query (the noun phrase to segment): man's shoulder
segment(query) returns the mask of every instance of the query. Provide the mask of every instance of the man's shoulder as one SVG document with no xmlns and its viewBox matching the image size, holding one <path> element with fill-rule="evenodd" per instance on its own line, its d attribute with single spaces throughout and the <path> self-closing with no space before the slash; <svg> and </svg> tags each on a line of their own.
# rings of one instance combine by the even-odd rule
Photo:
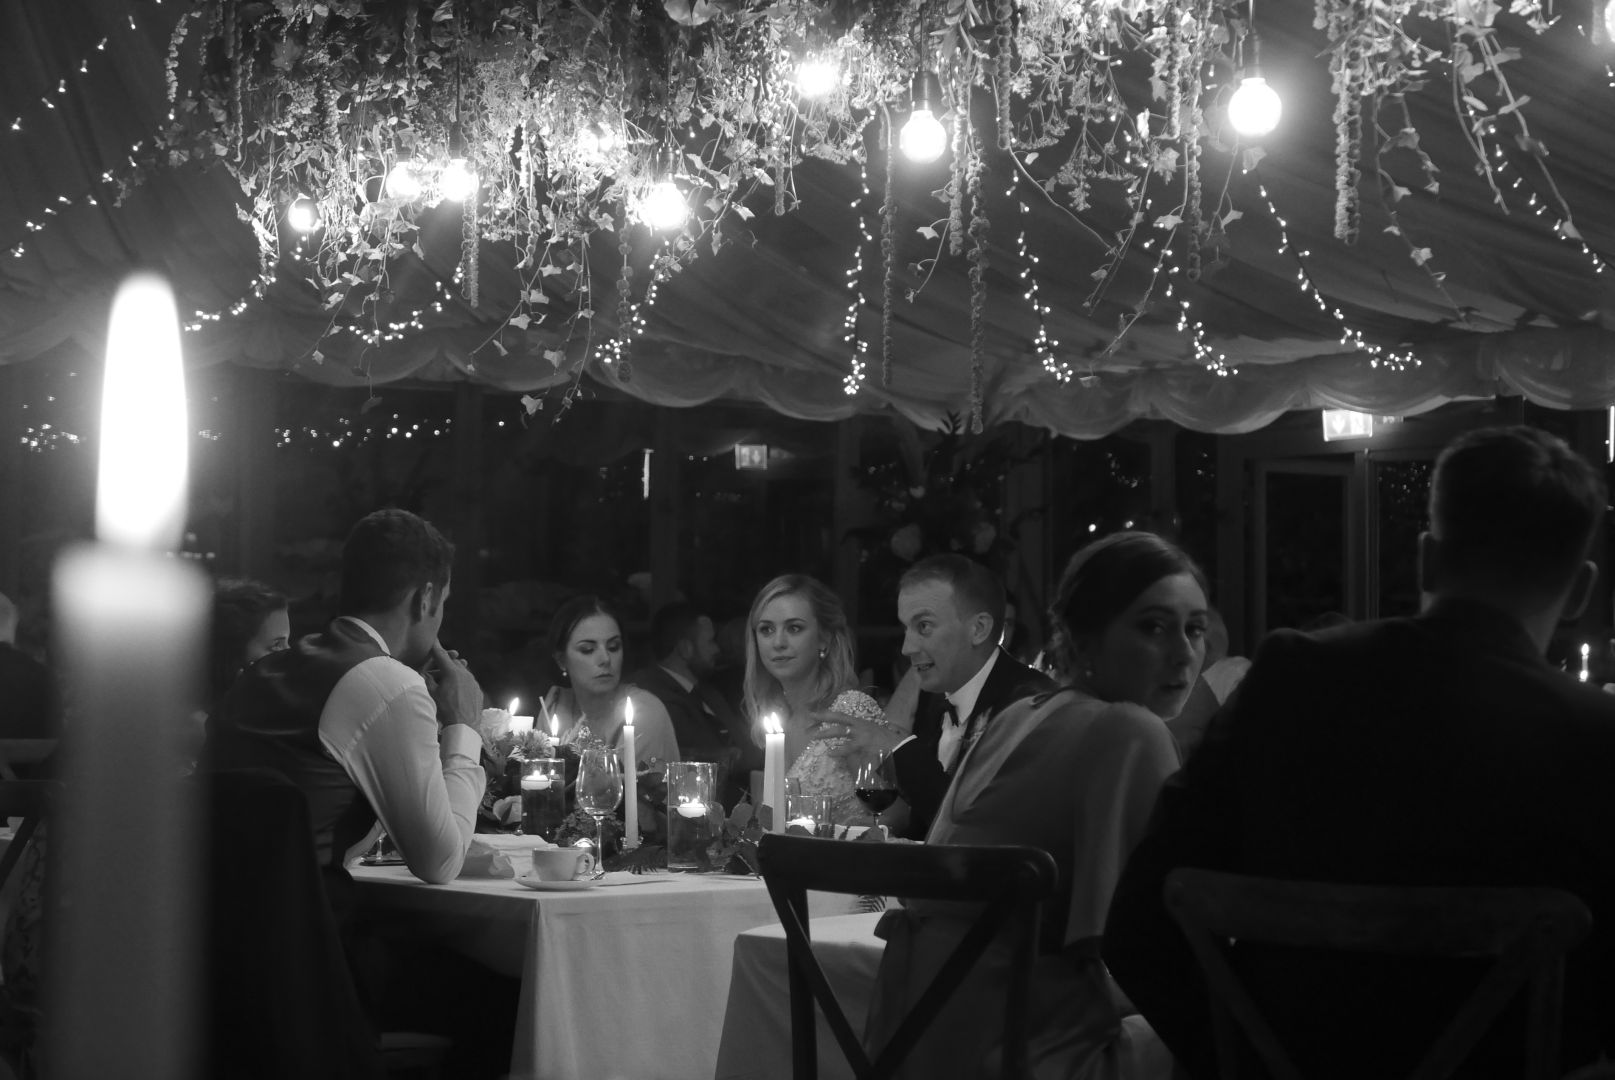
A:
<svg viewBox="0 0 1615 1080">
<path fill-rule="evenodd" d="M 1046 674 L 1020 661 L 1007 653 L 1000 651 L 984 690 L 1000 703 L 1056 689 L 1057 683 Z"/>
</svg>

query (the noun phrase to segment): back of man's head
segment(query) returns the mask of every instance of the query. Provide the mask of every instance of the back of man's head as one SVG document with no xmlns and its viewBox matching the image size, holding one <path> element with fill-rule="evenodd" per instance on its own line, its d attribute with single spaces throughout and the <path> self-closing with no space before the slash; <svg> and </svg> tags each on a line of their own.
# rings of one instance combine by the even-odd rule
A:
<svg viewBox="0 0 1615 1080">
<path fill-rule="evenodd" d="M 345 542 L 342 554 L 340 612 L 347 615 L 375 614 L 390 611 L 427 584 L 435 586 L 439 604 L 450 577 L 454 548 L 430 522 L 404 510 L 391 508 L 372 512 L 355 525 Z"/>
<path fill-rule="evenodd" d="M 898 591 L 923 583 L 938 583 L 950 586 L 958 613 L 964 620 L 983 611 L 992 618 L 992 629 L 988 639 L 995 647 L 1004 623 L 1006 604 L 1006 595 L 1002 584 L 996 575 L 984 565 L 961 555 L 941 553 L 918 561 L 901 576 Z"/>
<path fill-rule="evenodd" d="M 657 660 L 663 660 L 675 653 L 681 643 L 695 635 L 702 613 L 696 605 L 687 601 L 674 601 L 658 609 L 652 616 L 651 625 L 652 644 Z"/>
<path fill-rule="evenodd" d="M 1559 438 L 1528 426 L 1480 429 L 1456 438 L 1437 458 L 1428 503 L 1432 534 L 1440 546 L 1441 579 L 1434 584 L 1437 592 L 1450 588 L 1549 598 L 1563 594 L 1586 558 L 1606 502 L 1605 484 L 1597 471 Z"/>
</svg>

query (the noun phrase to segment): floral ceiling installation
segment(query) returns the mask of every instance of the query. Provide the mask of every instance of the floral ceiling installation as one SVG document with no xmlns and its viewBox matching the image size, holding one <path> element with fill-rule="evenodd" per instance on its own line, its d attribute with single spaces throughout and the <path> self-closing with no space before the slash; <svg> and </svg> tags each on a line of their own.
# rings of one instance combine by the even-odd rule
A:
<svg viewBox="0 0 1615 1080">
<path fill-rule="evenodd" d="M 260 290 L 286 276 L 316 289 L 331 317 L 326 336 L 352 334 L 364 349 L 423 328 L 448 301 L 480 309 L 479 264 L 501 259 L 520 270 L 524 288 L 512 309 L 479 312 L 501 328 L 488 344 L 504 352 L 512 329 L 559 369 L 581 371 L 591 358 L 628 379 L 631 342 L 658 285 L 700 254 L 750 240 L 749 219 L 795 208 L 792 168 L 808 156 L 858 163 L 884 177 L 885 307 L 892 305 L 892 146 L 916 155 L 952 150 L 938 243 L 972 263 L 972 425 L 979 431 L 988 220 L 983 184 L 1037 186 L 1081 223 L 1100 189 L 1133 208 L 1084 304 L 1092 311 L 1141 225 L 1165 231 L 1159 263 L 1195 282 L 1224 230 L 1239 220 L 1221 179 L 1201 185 L 1201 151 L 1210 146 L 1247 168 L 1261 157 L 1227 128 L 1227 99 L 1258 64 L 1261 5 L 1197 0 L 545 0 L 518 4 L 481 0 L 204 0 L 181 17 L 170 43 L 167 76 L 173 111 L 157 167 L 201 161 L 229 170 L 246 194 L 238 212 L 258 237 Z M 1506 116 L 1522 151 L 1545 160 L 1505 79 L 1511 51 L 1496 46 L 1491 27 L 1503 8 L 1489 0 L 1314 0 L 1336 94 L 1337 239 L 1356 240 L 1361 180 L 1388 148 L 1419 149 L 1403 96 L 1430 78 L 1447 78 L 1481 172 L 1489 168 L 1483 142 Z M 424 229 L 458 215 L 459 264 L 433 265 L 421 243 Z M 427 303 L 394 292 L 394 277 L 425 267 L 437 284 Z M 1509 10 L 1540 31 L 1556 16 L 1545 0 L 1514 0 Z M 848 366 L 862 372 L 855 320 L 846 340 Z M 1198 356 L 1213 353 L 1185 308 Z M 1435 164 L 1424 158 L 1429 189 L 1440 187 Z M 617 268 L 604 282 L 593 276 L 597 261 Z"/>
</svg>

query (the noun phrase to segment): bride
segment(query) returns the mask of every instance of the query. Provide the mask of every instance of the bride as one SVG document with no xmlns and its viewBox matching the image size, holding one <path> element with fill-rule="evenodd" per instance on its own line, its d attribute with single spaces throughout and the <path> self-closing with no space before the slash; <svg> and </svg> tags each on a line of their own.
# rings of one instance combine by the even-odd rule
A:
<svg viewBox="0 0 1615 1080">
<path fill-rule="evenodd" d="M 787 574 L 772 580 L 757 593 L 748 620 L 744 701 L 758 743 L 762 742 L 761 717 L 774 712 L 784 724 L 787 777 L 799 782 L 802 795 L 824 795 L 834 824 L 869 824 L 873 819 L 854 794 L 854 777 L 848 766 L 830 753 L 836 741 L 810 741 L 807 731 L 828 711 L 884 723 L 879 704 L 857 688 L 852 641 L 845 613 L 837 596 L 826 585 L 807 575 Z"/>
</svg>

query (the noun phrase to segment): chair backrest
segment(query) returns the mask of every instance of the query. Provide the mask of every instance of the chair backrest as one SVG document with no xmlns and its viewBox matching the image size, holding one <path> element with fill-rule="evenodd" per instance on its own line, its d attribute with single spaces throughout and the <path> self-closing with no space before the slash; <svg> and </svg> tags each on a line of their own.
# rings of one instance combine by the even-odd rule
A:
<svg viewBox="0 0 1615 1080">
<path fill-rule="evenodd" d="M 1545 1080 L 1556 1075 L 1565 953 L 1586 936 L 1592 917 L 1578 897 L 1556 889 L 1372 886 L 1275 880 L 1180 867 L 1166 876 L 1164 902 L 1186 935 L 1207 983 L 1222 1080 L 1238 1077 L 1242 1036 L 1249 1042 L 1274 1080 L 1300 1080 L 1301 1073 L 1232 967 L 1226 950 L 1235 942 L 1408 957 L 1490 959 L 1494 961 L 1410 1074 L 1410 1080 L 1443 1080 L 1458 1069 L 1512 999 L 1524 989 L 1528 995 L 1526 1080 Z"/>
<path fill-rule="evenodd" d="M 862 843 L 769 834 L 759 845 L 760 869 L 786 933 L 795 1080 L 817 1077 L 816 1002 L 859 1080 L 891 1077 L 923 1035 L 925 1029 L 997 937 L 1007 933 L 1013 952 L 1004 1018 L 1004 1077 L 1022 1076 L 1026 1071 L 1026 1005 L 1042 901 L 1052 894 L 1058 874 L 1051 855 L 1031 847 L 979 847 Z M 807 905 L 808 890 L 983 904 L 983 910 L 873 1060 L 865 1051 L 812 952 Z"/>
<path fill-rule="evenodd" d="M 22 819 L 0 859 L 0 889 L 6 883 L 51 804 L 60 797 L 61 784 L 57 781 L 0 779 L 0 825 L 8 818 L 18 817 Z"/>
<path fill-rule="evenodd" d="M 253 769 L 201 774 L 209 834 L 206 847 L 207 901 L 208 1076 L 235 1080 L 266 1080 L 294 1076 L 330 1080 L 380 1077 L 383 1069 L 374 1031 L 360 1003 L 318 865 L 308 804 L 303 793 L 278 772 Z"/>
</svg>

